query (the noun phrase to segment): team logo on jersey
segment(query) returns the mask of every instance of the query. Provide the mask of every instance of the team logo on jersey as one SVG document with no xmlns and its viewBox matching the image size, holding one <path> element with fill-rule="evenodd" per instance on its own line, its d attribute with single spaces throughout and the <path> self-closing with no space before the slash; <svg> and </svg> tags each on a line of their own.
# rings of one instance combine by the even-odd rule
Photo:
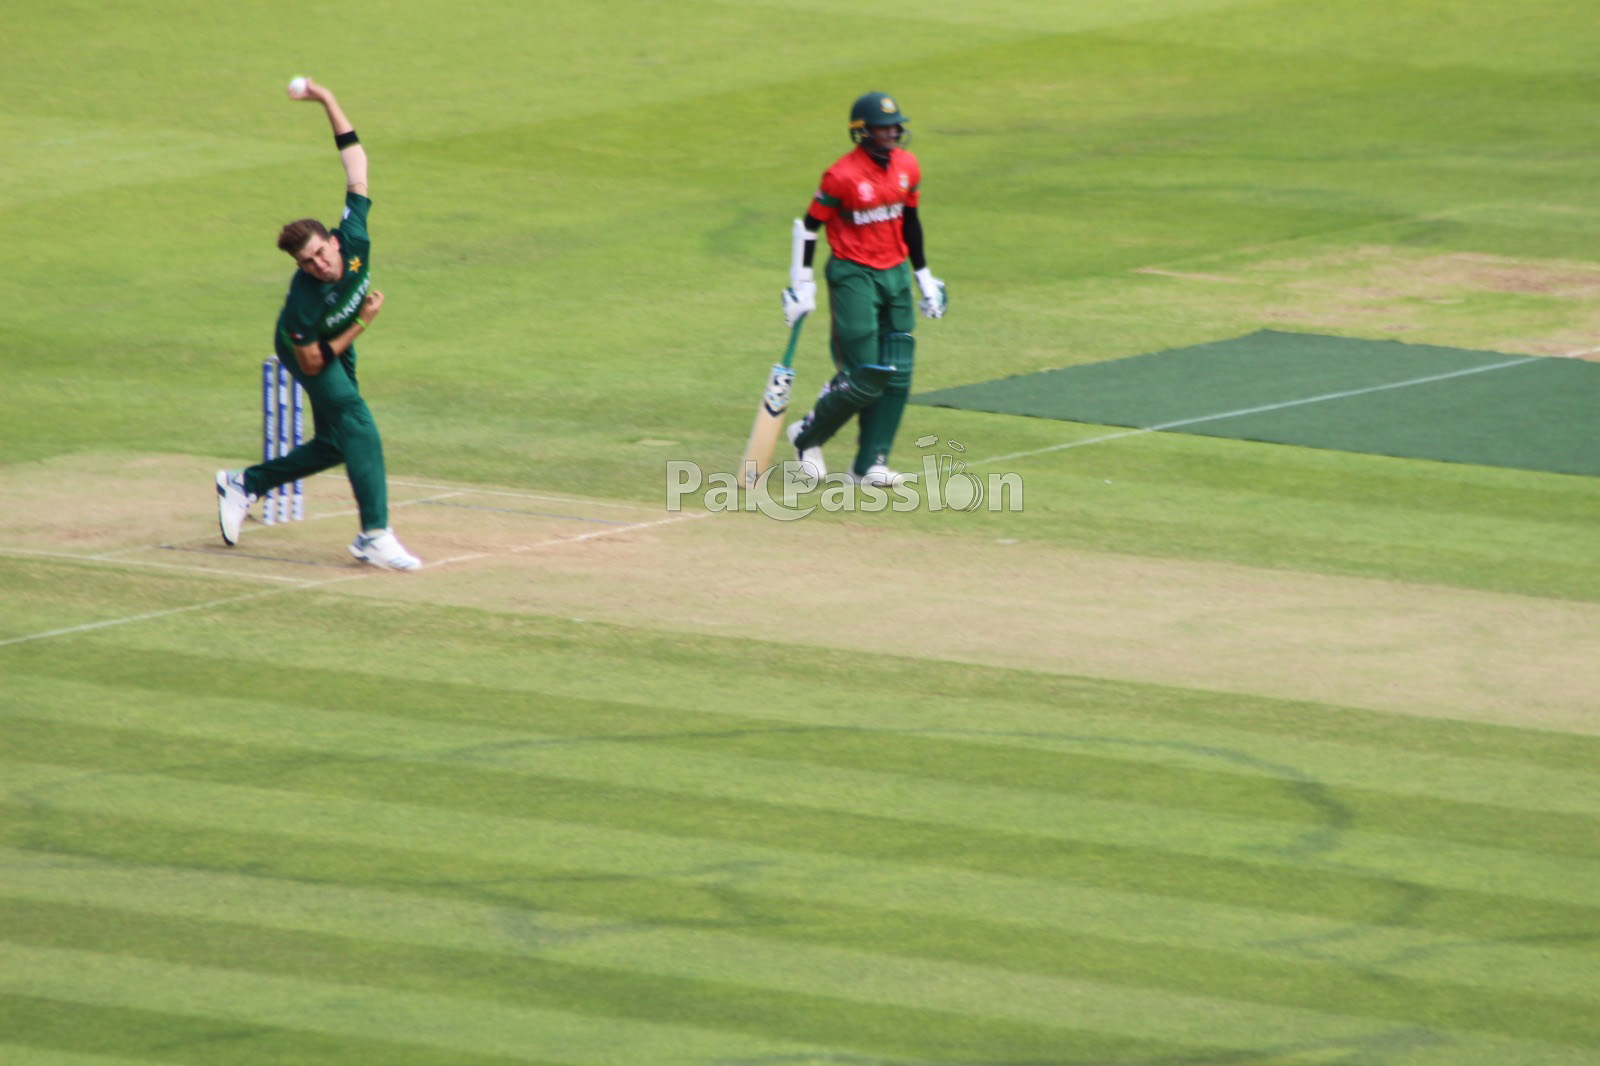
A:
<svg viewBox="0 0 1600 1066">
<path fill-rule="evenodd" d="M 858 196 L 864 202 L 870 202 L 874 200 L 876 196 L 876 190 L 873 184 L 867 181 L 863 181 L 858 184 Z"/>
<path fill-rule="evenodd" d="M 358 256 L 351 259 L 347 262 L 347 269 L 353 272 L 358 272 L 362 267 L 362 259 Z"/>
<path fill-rule="evenodd" d="M 908 175 L 901 173 L 898 177 L 899 184 L 902 190 L 905 191 L 909 189 L 909 179 Z"/>
</svg>

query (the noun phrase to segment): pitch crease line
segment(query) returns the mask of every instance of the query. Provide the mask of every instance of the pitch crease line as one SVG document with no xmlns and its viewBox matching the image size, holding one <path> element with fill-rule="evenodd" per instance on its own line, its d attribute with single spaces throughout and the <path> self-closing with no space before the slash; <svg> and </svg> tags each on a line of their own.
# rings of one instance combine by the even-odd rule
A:
<svg viewBox="0 0 1600 1066">
<path fill-rule="evenodd" d="M 390 478 L 389 484 L 416 488 L 450 490 L 459 495 L 476 495 L 499 496 L 514 498 L 544 500 L 569 504 L 587 505 L 634 510 L 653 510 L 649 505 L 638 505 L 578 497 L 564 497 L 545 494 L 521 492 L 473 487 L 452 486 Z"/>
<path fill-rule="evenodd" d="M 684 521 L 708 517 L 712 512 L 698 512 L 676 514 L 649 522 L 637 523 L 617 528 L 596 530 L 566 538 L 556 538 L 531 545 L 510 549 L 510 553 L 518 553 L 556 545 L 581 542 L 618 532 L 631 531 L 639 531 Z"/>
<path fill-rule="evenodd" d="M 391 506 L 396 508 L 429 503 L 467 494 L 465 490 L 459 491 L 454 490 L 436 495 L 408 500 L 391 501 Z M 314 515 L 307 516 L 307 520 L 321 520 L 338 517 L 346 517 L 359 514 L 359 508 L 348 508 L 340 510 L 320 512 Z"/>
<path fill-rule="evenodd" d="M 72 626 L 12 638 L 0 639 L 0 647 L 109 628 L 201 610 L 231 605 L 283 594 L 325 587 L 343 582 L 368 579 L 379 575 L 375 572 L 362 572 L 315 581 L 298 583 L 291 587 L 265 590 L 152 612 Z M 605 528 L 570 537 L 562 537 L 510 549 L 504 553 L 477 553 L 439 561 L 430 565 L 435 568 L 493 556 L 497 554 L 512 554 L 566 544 L 577 543 L 625 532 L 648 529 L 691 519 L 709 517 L 708 513 L 672 515 L 655 521 Z M 96 561 L 84 556 L 74 558 Z"/>
<path fill-rule="evenodd" d="M 254 580 L 282 582 L 298 582 L 296 578 L 273 575 L 246 573 L 214 567 L 206 567 L 128 558 L 121 551 L 113 553 L 79 554 L 12 548 L 0 546 L 0 555 L 8 555 L 44 558 L 71 562 L 94 563 L 110 563 L 134 566 L 141 566 Z M 158 545 L 153 548 L 143 547 L 130 549 L 126 551 L 146 551 L 167 549 L 167 545 Z"/>
<path fill-rule="evenodd" d="M 152 612 L 51 630 L 19 637 L 0 639 L 0 647 L 114 627 L 222 606 L 226 606 L 249 601 L 373 576 L 364 573 L 342 576 L 321 581 L 301 583 L 292 587 L 265 590 Z"/>
<path fill-rule="evenodd" d="M 1317 396 L 1179 420 L 1026 451 L 1010 453 L 975 461 L 971 466 L 981 466 L 1014 459 L 1044 454 L 1086 445 L 1252 414 L 1261 413 L 1429 383 L 1517 366 L 1539 361 L 1543 357 L 1529 356 L 1502 362 L 1392 383 L 1330 393 Z"/>
<path fill-rule="evenodd" d="M 611 520 L 572 515 L 559 514 L 554 512 L 531 511 L 510 507 L 499 507 L 483 504 L 473 504 L 448 502 L 444 497 L 432 497 L 409 502 L 414 504 L 475 510 L 524 516 L 538 518 L 550 518 L 565 521 L 570 521 L 613 526 L 632 526 L 638 523 L 621 520 Z"/>
<path fill-rule="evenodd" d="M 507 549 L 503 554 L 516 554 L 545 548 L 578 543 L 610 535 L 633 531 L 639 531 L 683 521 L 709 517 L 712 512 L 676 514 L 649 522 L 634 523 L 597 530 L 569 537 L 560 537 Z M 474 553 L 438 561 L 429 565 L 433 567 L 440 567 L 490 557 L 495 553 Z"/>
</svg>

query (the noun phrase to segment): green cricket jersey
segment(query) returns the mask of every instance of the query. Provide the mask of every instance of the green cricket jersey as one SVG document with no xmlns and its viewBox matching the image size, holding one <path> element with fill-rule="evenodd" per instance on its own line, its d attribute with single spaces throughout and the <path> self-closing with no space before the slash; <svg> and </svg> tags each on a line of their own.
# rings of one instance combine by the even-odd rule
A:
<svg viewBox="0 0 1600 1066">
<path fill-rule="evenodd" d="M 288 364 L 292 359 L 294 345 L 303 346 L 338 335 L 352 324 L 370 287 L 369 265 L 370 239 L 367 230 L 367 215 L 371 205 L 370 198 L 347 191 L 343 215 L 339 226 L 329 232 L 338 238 L 345 273 L 337 282 L 322 283 L 300 269 L 295 272 L 276 326 L 275 346 L 278 356 Z"/>
</svg>

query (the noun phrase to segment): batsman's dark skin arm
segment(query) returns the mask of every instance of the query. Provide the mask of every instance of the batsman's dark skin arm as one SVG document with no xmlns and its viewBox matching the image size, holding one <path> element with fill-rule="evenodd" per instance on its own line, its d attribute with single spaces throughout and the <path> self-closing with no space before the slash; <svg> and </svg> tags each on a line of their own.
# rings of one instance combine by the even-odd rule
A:
<svg viewBox="0 0 1600 1066">
<path fill-rule="evenodd" d="M 905 207 L 903 217 L 902 232 L 906 243 L 911 264 L 914 270 L 920 270 L 926 267 L 923 233 L 918 207 Z M 812 268 L 816 242 L 807 241 L 803 250 L 803 266 Z M 811 232 L 817 232 L 825 224 L 808 213 L 803 220 L 804 227 Z"/>
<path fill-rule="evenodd" d="M 913 270 L 922 270 L 927 266 L 924 250 L 923 232 L 918 207 L 904 207 L 902 230 L 903 238 L 906 244 L 911 265 Z"/>
</svg>

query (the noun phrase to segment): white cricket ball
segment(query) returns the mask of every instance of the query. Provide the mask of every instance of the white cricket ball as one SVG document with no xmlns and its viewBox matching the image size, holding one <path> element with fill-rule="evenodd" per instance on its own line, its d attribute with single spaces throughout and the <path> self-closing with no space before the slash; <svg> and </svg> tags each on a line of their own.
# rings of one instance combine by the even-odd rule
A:
<svg viewBox="0 0 1600 1066">
<path fill-rule="evenodd" d="M 289 81 L 288 90 L 291 95 L 297 97 L 304 93 L 307 87 L 307 79 L 303 76 L 298 76 Z"/>
</svg>

